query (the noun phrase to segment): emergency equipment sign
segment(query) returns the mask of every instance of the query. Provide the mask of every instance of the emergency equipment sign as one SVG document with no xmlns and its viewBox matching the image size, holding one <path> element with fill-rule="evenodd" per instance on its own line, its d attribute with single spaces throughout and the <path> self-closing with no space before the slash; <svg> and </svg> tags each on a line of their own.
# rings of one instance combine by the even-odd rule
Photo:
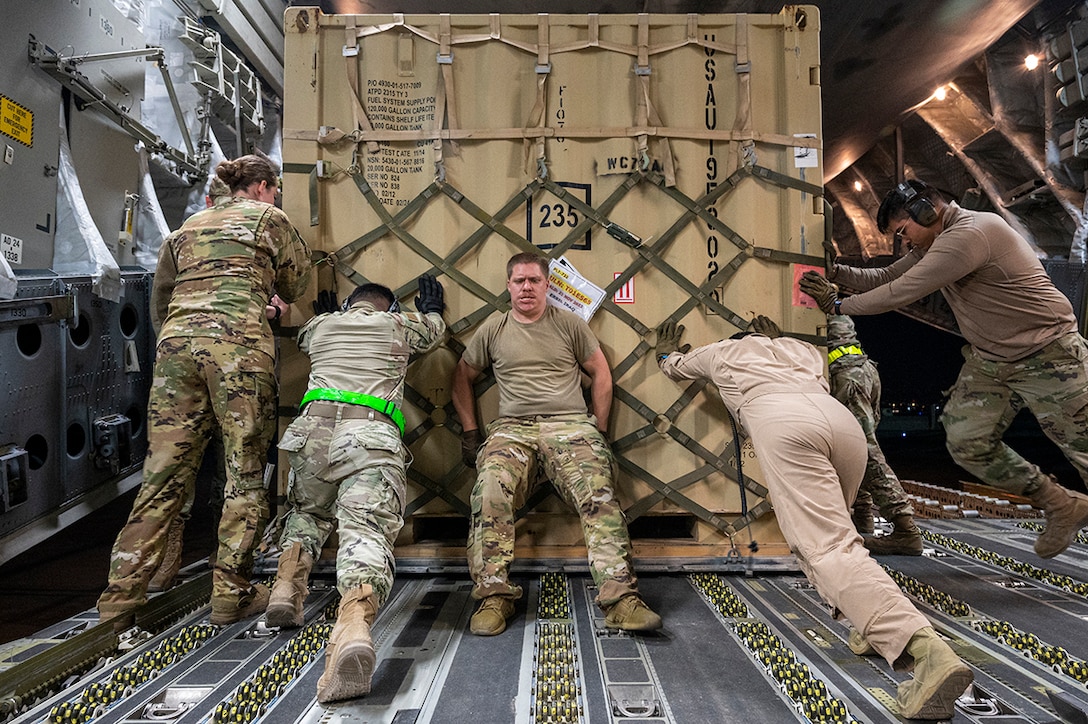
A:
<svg viewBox="0 0 1088 724">
<path fill-rule="evenodd" d="M 0 95 L 0 132 L 28 146 L 33 146 L 33 112 L 3 95 Z"/>
</svg>

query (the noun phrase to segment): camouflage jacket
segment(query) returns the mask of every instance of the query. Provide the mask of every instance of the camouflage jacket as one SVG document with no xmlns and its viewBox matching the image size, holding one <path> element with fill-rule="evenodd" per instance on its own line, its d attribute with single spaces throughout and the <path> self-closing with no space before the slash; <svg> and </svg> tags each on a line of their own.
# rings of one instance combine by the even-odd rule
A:
<svg viewBox="0 0 1088 724">
<path fill-rule="evenodd" d="M 404 379 L 411 352 L 427 352 L 436 347 L 445 338 L 446 324 L 439 313 L 394 313 L 379 311 L 369 301 L 359 301 L 346 311 L 316 315 L 301 328 L 298 339 L 299 348 L 310 357 L 311 365 L 308 389 L 327 388 L 371 395 L 402 406 Z"/>
<path fill-rule="evenodd" d="M 193 215 L 164 241 L 160 253 L 151 295 L 151 316 L 153 325 L 160 329 L 158 338 L 181 337 L 213 337 L 274 355 L 274 340 L 264 309 L 274 293 L 290 303 L 304 294 L 310 276 L 311 265 L 309 249 L 283 211 L 271 205 L 241 197 L 219 197 L 215 206 Z"/>
</svg>

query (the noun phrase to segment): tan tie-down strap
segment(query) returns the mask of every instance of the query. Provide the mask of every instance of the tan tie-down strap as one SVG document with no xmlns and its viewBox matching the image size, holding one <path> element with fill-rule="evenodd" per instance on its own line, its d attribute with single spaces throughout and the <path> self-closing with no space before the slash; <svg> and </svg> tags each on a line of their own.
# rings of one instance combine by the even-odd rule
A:
<svg viewBox="0 0 1088 724">
<path fill-rule="evenodd" d="M 537 87 L 536 100 L 526 123 L 524 142 L 525 171 L 542 179 L 547 177 L 546 150 L 545 145 L 546 125 L 545 121 L 547 104 L 547 81 L 551 70 L 550 59 L 550 25 L 545 14 L 538 17 L 537 57 L 535 69 L 537 78 Z"/>
<path fill-rule="evenodd" d="M 751 66 L 749 54 L 748 20 L 746 14 L 737 15 L 735 30 L 736 50 L 734 67 L 737 78 L 737 103 L 727 164 L 727 172 L 731 173 L 739 167 L 753 167 L 756 162 L 754 145 L 755 137 L 752 128 L 751 109 L 752 105 L 751 92 Z"/>
<path fill-rule="evenodd" d="M 436 169 L 436 177 L 443 182 L 445 178 L 443 158 L 443 118 L 447 119 L 445 129 L 459 129 L 456 92 L 454 82 L 451 17 L 449 13 L 440 15 L 439 49 L 436 58 L 440 71 L 440 81 L 437 88 L 435 116 L 432 131 L 435 135 L 433 142 L 434 162 Z M 459 151 L 456 139 L 447 138 L 453 154 L 458 155 Z"/>
<path fill-rule="evenodd" d="M 374 131 L 359 95 L 359 78 L 358 65 L 361 52 L 359 46 L 354 17 L 352 15 L 345 29 L 345 42 L 342 52 L 345 59 L 349 88 L 353 103 L 352 108 L 356 127 L 365 134 Z M 373 154 L 378 153 L 380 146 L 376 140 L 367 140 L 368 151 Z"/>
<path fill-rule="evenodd" d="M 638 52 L 635 70 L 640 90 L 636 111 L 636 125 L 640 128 L 665 126 L 652 101 L 650 90 L 651 69 L 649 62 L 650 53 L 649 38 L 649 16 L 641 13 L 638 17 Z M 668 138 L 662 138 L 658 144 L 666 186 L 675 186 L 675 163 Z M 649 170 L 651 157 L 649 153 L 649 133 L 644 133 L 637 137 L 637 158 L 641 159 L 643 170 Z"/>
</svg>

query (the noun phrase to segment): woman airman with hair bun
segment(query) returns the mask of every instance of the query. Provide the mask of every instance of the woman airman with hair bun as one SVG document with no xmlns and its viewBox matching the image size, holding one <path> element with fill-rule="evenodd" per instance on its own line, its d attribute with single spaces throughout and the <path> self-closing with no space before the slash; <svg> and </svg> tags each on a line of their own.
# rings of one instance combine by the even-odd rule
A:
<svg viewBox="0 0 1088 724">
<path fill-rule="evenodd" d="M 145 601 L 149 580 L 163 557 L 171 527 L 175 527 L 189 488 L 193 486 L 206 444 L 217 425 L 222 432 L 226 461 L 226 480 L 213 579 L 211 623 L 223 625 L 262 613 L 268 602 L 268 588 L 250 582 L 254 551 L 269 515 L 264 476 L 265 458 L 276 424 L 275 346 L 265 307 L 275 292 L 288 303 L 304 294 L 311 272 L 310 251 L 283 211 L 274 205 L 279 188 L 277 169 L 266 156 L 253 154 L 220 163 L 214 173 L 229 189 L 230 196 L 215 198 L 215 205 L 191 216 L 162 245 L 152 289 L 151 321 L 159 331 L 154 376 L 148 407 L 148 452 L 144 467 L 144 480 L 128 520 L 116 540 L 111 557 L 108 586 L 97 604 L 102 619 L 129 615 Z"/>
</svg>

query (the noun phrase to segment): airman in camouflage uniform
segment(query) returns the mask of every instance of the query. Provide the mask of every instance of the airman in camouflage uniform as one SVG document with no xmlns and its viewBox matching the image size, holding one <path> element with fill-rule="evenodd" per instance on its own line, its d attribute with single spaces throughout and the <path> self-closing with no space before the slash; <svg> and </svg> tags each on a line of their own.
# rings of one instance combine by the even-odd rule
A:
<svg viewBox="0 0 1088 724">
<path fill-rule="evenodd" d="M 267 613 L 269 626 L 301 627 L 309 573 L 328 536 L 339 522 L 336 572 L 341 604 L 327 650 L 324 673 L 318 683 L 317 698 L 322 703 L 368 694 L 375 658 L 369 629 L 392 587 L 394 572 L 393 545 L 403 523 L 402 514 L 406 489 L 406 449 L 402 443 L 404 382 L 410 354 L 429 351 L 443 341 L 447 329 L 441 315 L 444 307 L 442 287 L 432 275 L 419 279 L 418 313 L 402 313 L 390 289 L 371 283 L 356 288 L 343 311 L 326 311 L 312 318 L 299 332 L 299 348 L 310 356 L 311 372 L 301 414 L 289 425 L 278 446 L 288 452 L 294 478 L 288 492 L 289 508 L 281 538 L 281 557 Z"/>
<path fill-rule="evenodd" d="M 168 529 L 164 555 L 149 581 L 148 592 L 157 592 L 169 589 L 173 584 L 180 569 L 182 561 L 184 530 L 195 502 L 196 490 L 195 485 L 186 492 L 185 499 L 181 510 Z M 216 424 L 209 435 L 209 449 L 204 456 L 212 456 L 214 461 L 209 502 L 213 517 L 213 529 L 218 529 L 219 517 L 222 506 L 225 483 L 225 457 L 221 433 Z M 205 199 L 208 208 L 224 202 L 231 196 L 230 188 L 213 172 Z M 161 325 L 162 319 L 155 319 L 153 325 Z M 159 326 L 152 326 L 157 337 Z M 214 563 L 215 551 L 209 559 Z"/>
<path fill-rule="evenodd" d="M 522 590 L 507 580 L 514 555 L 514 511 L 526 501 L 538 464 L 581 517 L 593 578 L 598 587 L 597 603 L 605 612 L 605 626 L 630 630 L 660 629 L 661 619 L 639 598 L 626 521 L 612 488 L 612 453 L 604 437 L 612 398 L 612 376 L 598 341 L 580 317 L 547 305 L 548 263 L 542 256 L 519 253 L 507 264 L 507 285 L 511 298 L 512 311 L 486 320 L 471 339 L 454 373 L 452 400 L 464 430 L 462 450 L 465 464 L 479 469 L 471 497 L 472 518 L 468 548 L 469 570 L 475 584 L 473 596 L 483 601 L 470 622 L 472 633 L 492 636 L 504 631 Z M 472 381 L 488 366 L 492 367 L 499 389 L 499 418 L 488 426 L 488 438 L 477 455 L 480 439 Z M 580 367 L 589 375 L 593 414 L 588 414 L 582 391 Z"/>
<path fill-rule="evenodd" d="M 994 487 L 1029 498 L 1046 515 L 1046 527 L 1033 544 L 1036 555 L 1048 559 L 1065 551 L 1088 521 L 1088 495 L 1068 489 L 1010 448 L 1002 439 L 1018 410 L 1026 406 L 1036 417 L 1044 433 L 1055 442 L 1088 484 L 1088 344 L 1080 335 L 1071 300 L 1055 286 L 1030 244 L 998 214 L 964 209 L 946 199 L 935 187 L 911 178 L 887 192 L 876 214 L 880 233 L 895 233 L 911 250 L 887 268 L 857 268 L 832 262 L 826 278 L 815 272 L 805 272 L 798 285 L 827 314 L 876 314 L 902 307 L 939 290 L 946 299 L 969 346 L 964 349 L 965 362 L 942 414 L 947 449 L 957 464 Z M 838 283 L 861 293 L 840 299 Z"/>
<path fill-rule="evenodd" d="M 212 623 L 230 623 L 263 611 L 269 591 L 263 586 L 250 584 L 254 549 L 259 542 L 268 514 L 264 461 L 276 422 L 276 382 L 274 374 L 274 339 L 264 310 L 275 289 L 288 302 L 297 299 L 305 290 L 311 271 L 309 250 L 284 213 L 273 205 L 278 185 L 276 170 L 265 157 L 246 156 L 219 164 L 217 174 L 231 187 L 233 195 L 194 215 L 163 242 L 152 290 L 151 307 L 153 325 L 161 327 L 147 417 L 149 450 L 144 466 L 144 480 L 127 521 L 113 546 L 107 590 L 99 597 L 98 608 L 103 619 L 127 614 L 145 601 L 148 581 L 162 559 L 168 530 L 183 506 L 187 490 L 191 490 L 211 430 L 218 421 L 224 437 L 227 479 L 212 593 Z"/>
<path fill-rule="evenodd" d="M 865 545 L 873 554 L 920 555 L 923 549 L 921 534 L 913 519 L 914 511 L 897 476 L 888 464 L 876 438 L 876 429 L 880 420 L 881 384 L 876 366 L 863 351 L 857 338 L 853 319 L 844 315 L 830 315 L 828 319 L 828 357 L 831 394 L 848 408 L 858 421 L 865 435 L 868 453 L 863 480 L 853 507 L 853 519 L 860 533 L 873 533 L 872 507 L 874 502 L 884 517 L 894 525 L 891 535 L 865 538 Z"/>
</svg>

